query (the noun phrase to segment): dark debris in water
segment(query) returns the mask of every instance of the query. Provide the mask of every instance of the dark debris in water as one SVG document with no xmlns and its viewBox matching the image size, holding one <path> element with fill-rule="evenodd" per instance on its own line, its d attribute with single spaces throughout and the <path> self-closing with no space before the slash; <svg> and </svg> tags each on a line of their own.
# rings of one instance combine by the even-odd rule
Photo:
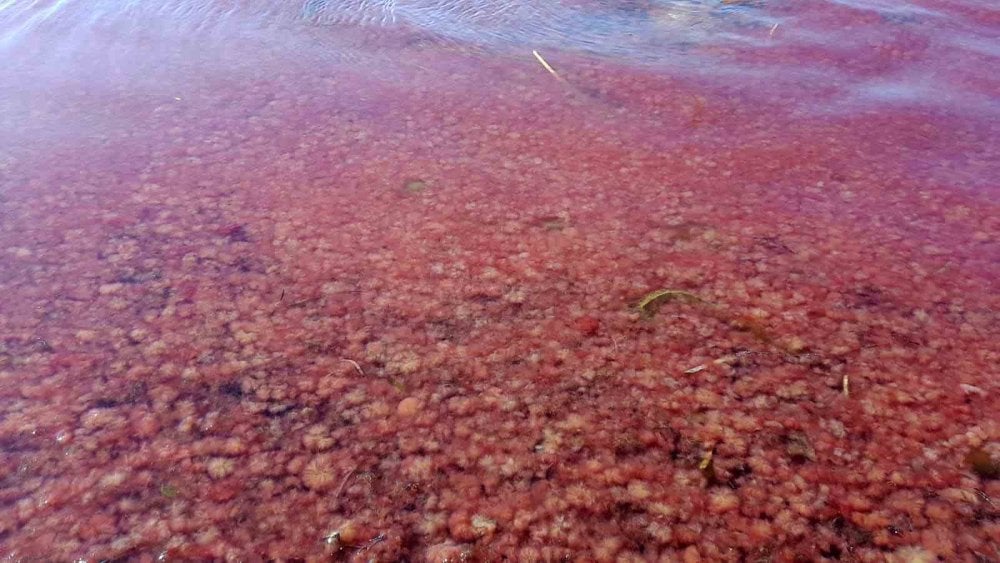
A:
<svg viewBox="0 0 1000 563">
<path fill-rule="evenodd" d="M 806 434 L 802 432 L 792 432 L 786 438 L 785 442 L 786 452 L 793 463 L 803 463 L 807 461 L 815 461 L 816 457 L 814 449 Z"/>
<path fill-rule="evenodd" d="M 236 243 L 250 242 L 251 240 L 250 234 L 245 225 L 241 224 L 234 224 L 224 228 L 222 231 L 223 236 L 227 238 L 229 242 Z"/>
<path fill-rule="evenodd" d="M 979 447 L 973 449 L 965 456 L 965 462 L 974 473 L 981 478 L 990 480 L 1000 478 L 1000 459 L 992 455 L 983 448 Z"/>
<path fill-rule="evenodd" d="M 175 498 L 179 495 L 179 491 L 177 487 L 169 483 L 165 483 L 160 486 L 159 491 L 162 496 L 166 498 L 171 499 Z"/>
<path fill-rule="evenodd" d="M 863 546 L 871 544 L 874 538 L 872 533 L 861 528 L 842 516 L 838 516 L 831 521 L 831 525 L 835 533 L 845 541 L 848 551 L 852 551 L 856 547 Z"/>
<path fill-rule="evenodd" d="M 566 217 L 559 215 L 546 215 L 535 218 L 531 221 L 530 225 L 549 231 L 559 231 L 563 230 L 569 226 L 569 222 Z"/>
<path fill-rule="evenodd" d="M 714 459 L 715 448 L 713 447 L 706 450 L 702 459 L 699 463 L 698 468 L 705 479 L 707 488 L 721 483 L 716 470 Z"/>
<path fill-rule="evenodd" d="M 244 393 L 242 387 L 238 381 L 230 381 L 221 384 L 218 389 L 219 393 L 226 396 L 237 398 L 241 398 Z"/>
</svg>

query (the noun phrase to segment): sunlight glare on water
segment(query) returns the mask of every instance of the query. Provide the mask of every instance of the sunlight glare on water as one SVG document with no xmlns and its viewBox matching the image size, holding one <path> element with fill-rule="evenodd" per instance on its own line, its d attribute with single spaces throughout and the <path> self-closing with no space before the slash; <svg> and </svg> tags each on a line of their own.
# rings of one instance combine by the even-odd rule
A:
<svg viewBox="0 0 1000 563">
<path fill-rule="evenodd" d="M 357 59 L 372 56 L 374 41 L 359 49 L 344 43 L 343 30 L 411 34 L 414 40 L 447 43 L 469 51 L 491 51 L 522 55 L 534 48 L 549 52 L 579 53 L 633 66 L 709 75 L 744 76 L 752 80 L 796 83 L 824 81 L 858 82 L 858 77 L 843 72 L 842 65 L 883 67 L 895 63 L 874 60 L 897 50 L 912 51 L 915 57 L 935 43 L 949 43 L 984 60 L 997 58 L 996 42 L 990 39 L 990 30 L 974 17 L 982 4 L 965 0 L 946 11 L 931 2 L 890 2 L 871 0 L 819 0 L 798 4 L 752 0 L 629 0 L 622 3 L 598 0 L 564 0 L 540 2 L 482 0 L 458 1 L 432 0 L 309 0 L 286 3 L 251 0 L 232 2 L 169 0 L 163 2 L 58 0 L 6 1 L 0 6 L 0 48 L 9 52 L 30 38 L 32 30 L 59 35 L 41 49 L 53 53 L 85 49 L 96 33 L 109 38 L 172 36 L 185 41 L 204 41 L 206 51 L 225 47 L 230 38 L 258 37 L 287 49 L 326 50 L 326 56 Z M 908 100 L 929 104 L 953 104 L 960 110 L 997 112 L 996 102 L 978 92 L 962 91 L 962 83 L 932 75 L 939 63 L 932 61 L 917 82 L 948 91 L 946 96 L 921 95 Z M 808 6 L 836 6 L 878 18 L 847 27 L 836 25 Z M 860 81 L 855 93 L 868 103 L 873 86 Z M 881 26 L 887 22 L 896 28 L 897 38 L 881 37 Z M 805 53 L 823 53 L 789 65 L 786 59 Z M 850 97 L 841 99 L 840 110 L 852 108 Z"/>
<path fill-rule="evenodd" d="M 63 30 L 120 25 L 132 26 L 136 32 L 149 27 L 178 27 L 182 29 L 216 29 L 237 22 L 262 26 L 284 25 L 298 21 L 316 25 L 409 26 L 439 37 L 486 47 L 510 47 L 529 43 L 536 46 L 577 49 L 598 54 L 653 60 L 670 56 L 670 47 L 698 42 L 749 39 L 740 29 L 772 25 L 773 19 L 755 9 L 755 2 L 723 3 L 711 0 L 678 0 L 632 1 L 620 3 L 568 0 L 541 3 L 477 0 L 463 2 L 424 0 L 385 1 L 351 0 L 338 2 L 307 0 L 301 5 L 245 1 L 232 4 L 208 1 L 126 2 L 85 2 L 81 0 L 25 1 L 9 0 L 0 8 L 4 44 L 11 44 L 28 31 L 47 26 Z"/>
</svg>

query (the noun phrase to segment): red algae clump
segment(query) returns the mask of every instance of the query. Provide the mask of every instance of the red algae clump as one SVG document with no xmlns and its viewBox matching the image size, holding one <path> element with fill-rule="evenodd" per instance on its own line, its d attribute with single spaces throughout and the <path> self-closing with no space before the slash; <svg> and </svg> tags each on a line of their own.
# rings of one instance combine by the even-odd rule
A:
<svg viewBox="0 0 1000 563">
<path fill-rule="evenodd" d="M 409 418 L 415 416 L 421 409 L 421 401 L 413 397 L 409 397 L 399 402 L 397 409 L 398 416 Z"/>
<path fill-rule="evenodd" d="M 940 12 L 839 3 L 692 2 L 690 11 L 662 3 L 589 0 L 544 3 L 574 17 L 531 20 L 525 33 L 584 20 L 597 30 L 637 20 L 650 57 L 633 59 L 627 32 L 602 56 L 543 41 L 515 51 L 462 43 L 462 36 L 420 32 L 414 8 L 355 20 L 332 16 L 333 3 L 307 2 L 308 16 L 242 21 L 243 9 L 279 10 L 257 0 L 221 10 L 212 29 L 112 19 L 91 32 L 59 27 L 94 16 L 23 22 L 0 7 L 0 109 L 0 557 L 14 561 L 863 561 L 1000 561 L 1000 377 L 1000 204 L 1000 137 L 994 55 L 981 42 L 998 31 L 996 18 L 974 2 L 927 1 Z M 697 39 L 670 43 L 680 25 Z M 677 56 L 668 63 L 652 57 L 657 47 Z M 538 64 L 535 48 L 559 78 Z"/>
<path fill-rule="evenodd" d="M 302 481 L 307 488 L 314 490 L 328 490 L 334 488 L 336 477 L 334 474 L 333 459 L 330 455 L 323 454 L 316 456 L 306 463 L 301 473 Z"/>
</svg>

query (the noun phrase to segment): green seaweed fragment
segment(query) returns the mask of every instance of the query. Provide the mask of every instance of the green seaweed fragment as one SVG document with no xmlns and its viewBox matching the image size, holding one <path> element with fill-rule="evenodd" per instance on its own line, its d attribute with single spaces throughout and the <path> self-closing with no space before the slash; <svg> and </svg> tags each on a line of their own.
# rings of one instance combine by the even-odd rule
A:
<svg viewBox="0 0 1000 563">
<path fill-rule="evenodd" d="M 645 296 L 637 303 L 636 308 L 638 311 L 647 316 L 652 316 L 655 312 L 654 305 L 671 300 L 683 300 L 704 303 L 709 303 L 709 302 L 690 292 L 682 290 L 672 289 L 661 289 L 650 293 Z"/>
<path fill-rule="evenodd" d="M 164 497 L 170 499 L 175 498 L 179 495 L 179 490 L 174 486 L 170 484 L 162 484 L 159 489 L 160 494 Z"/>
<path fill-rule="evenodd" d="M 410 193 L 414 194 L 423 192 L 427 189 L 428 185 L 426 181 L 416 179 L 405 182 L 405 190 Z"/>
</svg>

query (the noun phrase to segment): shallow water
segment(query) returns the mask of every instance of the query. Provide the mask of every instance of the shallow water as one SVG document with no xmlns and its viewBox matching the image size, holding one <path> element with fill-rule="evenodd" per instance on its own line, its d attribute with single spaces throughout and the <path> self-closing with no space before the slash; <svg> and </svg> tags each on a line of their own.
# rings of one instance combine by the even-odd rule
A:
<svg viewBox="0 0 1000 563">
<path fill-rule="evenodd" d="M 0 4 L 0 466 L 0 555 L 12 560 L 192 559 L 515 560 L 991 560 L 1000 558 L 998 377 L 998 165 L 1000 13 L 987 1 L 722 1 L 394 2 L 110 2 L 2 0 Z M 645 308 L 642 297 L 663 289 L 673 290 Z"/>
</svg>

